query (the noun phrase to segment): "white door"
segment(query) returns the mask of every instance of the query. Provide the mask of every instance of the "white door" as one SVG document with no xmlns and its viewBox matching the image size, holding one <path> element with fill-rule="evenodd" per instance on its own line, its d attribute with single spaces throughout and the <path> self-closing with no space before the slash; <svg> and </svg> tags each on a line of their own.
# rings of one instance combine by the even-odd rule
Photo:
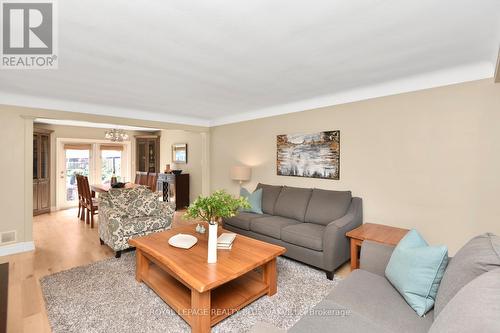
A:
<svg viewBox="0 0 500 333">
<path fill-rule="evenodd" d="M 123 147 L 114 146 L 110 146 L 100 145 L 100 166 L 99 170 L 100 172 L 100 183 L 109 184 L 112 176 L 115 176 L 119 182 L 125 182 L 126 180 L 125 173 L 122 166 L 123 160 L 124 160 L 122 155 L 123 151 Z"/>
<path fill-rule="evenodd" d="M 73 144 L 63 144 L 63 151 L 59 163 L 59 168 L 58 203 L 59 208 L 64 208 L 73 207 L 78 205 L 78 195 L 76 179 L 77 174 L 83 175 L 89 177 L 89 181 L 91 184 L 94 176 L 93 163 L 92 145 L 78 144 L 71 143 Z"/>
</svg>

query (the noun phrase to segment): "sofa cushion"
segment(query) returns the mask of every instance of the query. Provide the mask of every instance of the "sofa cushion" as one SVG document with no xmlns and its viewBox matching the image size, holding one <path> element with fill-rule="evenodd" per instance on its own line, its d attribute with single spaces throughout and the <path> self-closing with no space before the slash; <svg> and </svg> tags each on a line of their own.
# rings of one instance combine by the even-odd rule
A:
<svg viewBox="0 0 500 333">
<path fill-rule="evenodd" d="M 376 326 L 381 327 L 387 331 L 392 332 L 427 332 L 433 321 L 433 311 L 428 312 L 425 317 L 419 317 L 415 312 L 405 301 L 398 292 L 390 283 L 386 278 L 360 269 L 356 269 L 348 277 L 340 282 L 326 298 L 336 303 L 341 305 L 365 318 Z"/>
<path fill-rule="evenodd" d="M 401 294 L 418 315 L 422 316 L 430 310 L 434 305 L 437 292 L 445 270 L 448 263 L 448 251 L 446 246 L 429 246 L 419 233 L 415 229 L 411 229 L 400 241 L 394 250 L 387 265 L 385 273 L 386 277 Z"/>
<path fill-rule="evenodd" d="M 496 269 L 483 274 L 476 278 L 459 290 L 456 294 L 441 311 L 434 322 L 429 332 L 432 333 L 447 333 L 486 332 L 500 332 L 500 269 Z"/>
<path fill-rule="evenodd" d="M 240 197 L 245 198 L 246 198 L 250 206 L 247 210 L 247 208 L 241 209 L 242 212 L 251 212 L 259 214 L 263 214 L 262 209 L 262 189 L 257 189 L 253 192 L 251 193 L 246 189 L 242 187 L 240 190 Z"/>
<path fill-rule="evenodd" d="M 323 251 L 323 236 L 325 228 L 326 227 L 318 224 L 308 223 L 301 223 L 284 227 L 281 231 L 281 240 L 286 242 L 318 251 Z"/>
<path fill-rule="evenodd" d="M 254 219 L 265 217 L 266 217 L 270 216 L 265 214 L 260 214 L 248 212 L 241 212 L 235 216 L 230 218 L 224 219 L 224 223 L 238 228 L 246 230 L 250 230 L 250 222 Z"/>
<path fill-rule="evenodd" d="M 377 323 L 372 321 L 344 306 L 336 303 L 330 300 L 323 300 L 305 314 L 287 333 L 322 333 L 326 332 L 345 333 L 379 333 L 388 332 L 387 330 L 377 325 Z M 268 333 L 263 330 L 257 331 L 251 332 L 260 333 Z"/>
<path fill-rule="evenodd" d="M 284 186 L 281 191 L 278 198 L 275 206 L 274 215 L 277 215 L 297 220 L 303 222 L 304 220 L 307 208 L 312 191 L 311 189 L 303 188 L 290 187 Z"/>
<path fill-rule="evenodd" d="M 262 189 L 262 209 L 263 213 L 267 214 L 274 215 L 274 208 L 278 197 L 282 189 L 282 186 L 280 186 L 268 185 L 259 183 L 257 186 L 257 189 Z"/>
<path fill-rule="evenodd" d="M 278 216 L 271 216 L 267 217 L 262 217 L 257 219 L 253 219 L 250 223 L 250 230 L 264 235 L 278 239 L 281 239 L 281 229 L 287 226 L 300 223 L 299 221 Z"/>
<path fill-rule="evenodd" d="M 334 191 L 317 189 L 313 189 L 305 217 L 305 222 L 316 223 L 325 225 L 345 215 L 348 209 L 352 199 L 351 191 Z"/>
<path fill-rule="evenodd" d="M 437 294 L 435 306 L 436 317 L 458 291 L 464 286 L 478 276 L 484 273 L 500 267 L 500 237 L 488 233 L 473 238 L 461 248 L 451 260 L 446 270 Z"/>
</svg>

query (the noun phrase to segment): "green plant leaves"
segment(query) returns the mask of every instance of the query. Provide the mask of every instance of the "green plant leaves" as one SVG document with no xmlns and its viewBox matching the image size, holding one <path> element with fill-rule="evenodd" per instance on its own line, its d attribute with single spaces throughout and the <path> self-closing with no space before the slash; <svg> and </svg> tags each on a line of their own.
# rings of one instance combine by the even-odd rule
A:
<svg viewBox="0 0 500 333">
<path fill-rule="evenodd" d="M 249 209 L 250 205 L 246 198 L 235 198 L 229 194 L 224 190 L 217 190 L 212 195 L 205 197 L 199 196 L 188 208 L 183 217 L 187 219 L 189 218 L 194 219 L 200 219 L 210 223 L 215 223 L 221 218 L 228 218 L 234 216 L 240 208 Z"/>
</svg>

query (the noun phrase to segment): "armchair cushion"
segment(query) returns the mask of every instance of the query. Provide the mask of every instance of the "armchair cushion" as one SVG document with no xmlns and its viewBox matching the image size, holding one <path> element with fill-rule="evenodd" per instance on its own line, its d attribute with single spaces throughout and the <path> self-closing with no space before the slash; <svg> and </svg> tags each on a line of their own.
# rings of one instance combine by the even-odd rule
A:
<svg viewBox="0 0 500 333">
<path fill-rule="evenodd" d="M 117 189 L 111 188 L 107 193 L 99 195 L 99 201 L 103 200 L 107 201 L 108 205 L 114 208 L 118 211 L 123 215 L 128 215 L 127 210 L 131 204 L 137 199 L 153 193 L 145 186 L 139 186 L 134 188 L 121 189 Z"/>
<path fill-rule="evenodd" d="M 159 196 L 155 193 L 145 193 L 139 196 L 128 205 L 126 212 L 127 212 L 127 216 L 132 217 L 136 217 L 153 216 L 159 214 Z"/>
</svg>

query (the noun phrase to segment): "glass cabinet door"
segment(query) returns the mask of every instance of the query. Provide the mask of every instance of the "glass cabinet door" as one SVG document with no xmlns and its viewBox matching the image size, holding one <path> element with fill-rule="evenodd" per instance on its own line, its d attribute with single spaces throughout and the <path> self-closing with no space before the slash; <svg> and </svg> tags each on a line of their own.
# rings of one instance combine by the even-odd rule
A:
<svg viewBox="0 0 500 333">
<path fill-rule="evenodd" d="M 49 177 L 49 158 L 50 160 L 49 151 L 49 136 L 47 135 L 42 135 L 41 138 L 40 151 L 41 149 L 40 156 L 40 179 L 48 179 Z"/>
<path fill-rule="evenodd" d="M 156 172 L 156 142 L 154 141 L 149 141 L 148 144 L 148 150 L 149 154 L 148 159 L 148 171 L 151 172 Z"/>
<path fill-rule="evenodd" d="M 38 156 L 38 135 L 34 134 L 36 135 L 33 135 L 33 179 L 38 179 L 38 167 L 39 163 Z"/>
<path fill-rule="evenodd" d="M 158 166 L 158 156 L 159 152 L 158 145 L 158 140 L 154 138 L 138 138 L 136 142 L 136 151 L 137 159 L 136 170 L 142 172 L 150 172 L 155 173 L 160 171 L 157 170 Z"/>
<path fill-rule="evenodd" d="M 148 171 L 147 166 L 147 151 L 146 142 L 138 142 L 137 145 L 137 160 L 138 158 L 137 167 L 137 171 L 147 172 Z"/>
</svg>

